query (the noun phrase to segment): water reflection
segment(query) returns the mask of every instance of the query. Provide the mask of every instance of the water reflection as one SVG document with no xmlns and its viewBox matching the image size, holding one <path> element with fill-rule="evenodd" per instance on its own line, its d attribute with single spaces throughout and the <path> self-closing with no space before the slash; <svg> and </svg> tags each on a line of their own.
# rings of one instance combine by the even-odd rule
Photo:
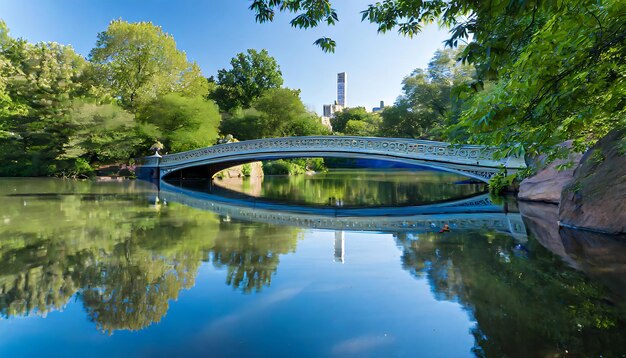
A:
<svg viewBox="0 0 626 358">
<path fill-rule="evenodd" d="M 363 281 L 377 302 L 351 302 L 352 306 L 369 307 L 376 303 L 376 319 L 394 308 L 385 306 L 388 294 L 401 295 L 426 280 L 435 299 L 460 304 L 474 322 L 471 332 L 474 342 L 472 353 L 481 356 L 560 356 L 569 353 L 596 356 L 618 356 L 624 353 L 626 327 L 623 288 L 620 278 L 626 244 L 589 236 L 556 232 L 562 239 L 543 234 L 539 223 L 519 215 L 491 202 L 488 207 L 500 207 L 499 211 L 478 211 L 472 206 L 465 206 L 466 214 L 460 212 L 378 218 L 320 216 L 314 213 L 269 213 L 258 207 L 248 210 L 231 202 L 211 202 L 180 191 L 159 193 L 140 182 L 104 183 L 21 179 L 0 181 L 0 195 L 3 205 L 0 217 L 0 314 L 5 318 L 42 315 L 78 303 L 99 331 L 138 330 L 148 335 L 146 327 L 161 322 L 173 305 L 189 304 L 175 301 L 194 286 L 200 268 L 212 269 L 236 296 L 247 297 L 246 305 L 262 299 L 274 286 L 276 276 L 289 282 L 302 298 L 301 304 L 282 313 L 306 335 L 313 335 L 319 327 L 335 332 L 337 322 L 356 322 L 350 311 L 332 310 L 334 325 L 319 321 L 306 333 L 307 321 L 293 319 L 292 312 L 331 310 L 314 304 L 324 295 L 318 291 L 308 291 L 299 279 L 306 273 L 327 271 L 348 276 L 338 269 L 351 268 L 350 241 L 362 237 L 385 240 L 380 231 L 391 232 L 400 253 L 399 263 L 394 258 L 354 269 L 389 272 L 392 278 L 412 275 L 411 287 L 369 286 L 373 279 Z M 287 254 L 295 253 L 301 240 L 314 240 L 316 231 L 307 229 L 321 225 L 333 230 L 326 262 L 333 267 L 312 266 L 312 259 L 288 266 L 294 271 L 277 273 Z M 450 232 L 439 233 L 439 225 L 464 215 L 468 226 L 455 225 Z M 431 331 L 430 323 L 415 320 L 401 327 L 421 331 Z M 349 230 L 366 230 L 366 220 L 375 232 L 346 236 Z M 274 328 L 265 334 L 278 337 L 284 330 Z M 548 218 L 548 214 L 532 208 L 535 217 Z M 256 318 L 251 313 L 248 319 L 263 325 L 264 316 Z M 519 234 L 528 227 L 537 239 Z M 372 319 L 376 329 L 390 324 Z M 366 253 L 370 247 L 365 240 L 359 250 Z M 85 332 L 70 332 L 78 340 Z M 373 259 L 384 253 L 370 252 Z M 407 312 L 421 307 L 405 307 Z M 300 221 L 287 220 L 295 215 Z M 321 281 L 330 279 L 320 274 Z"/>
<path fill-rule="evenodd" d="M 305 204 L 318 206 L 369 207 L 417 206 L 475 196 L 485 192 L 485 183 L 467 183 L 460 185 L 455 183 L 467 181 L 466 177 L 446 172 L 393 169 L 380 170 L 346 169 L 340 170 L 334 169 L 329 172 L 312 175 L 284 176 L 270 176 L 259 178 L 231 179 L 215 180 L 215 184 L 211 189 L 213 194 L 222 196 L 241 197 L 238 192 L 252 197 L 275 201 L 288 202 L 292 204 Z M 194 190 L 208 188 L 208 183 L 196 183 Z M 192 186 L 193 182 L 182 184 Z"/>
<path fill-rule="evenodd" d="M 52 180 L 2 180 L 3 214 L 0 230 L 0 313 L 5 317 L 25 315 L 45 315 L 48 311 L 61 309 L 73 295 L 77 294 L 90 318 L 103 332 L 124 329 L 136 330 L 160 321 L 167 311 L 171 300 L 175 300 L 181 290 L 192 288 L 200 262 L 211 260 L 215 266 L 227 270 L 226 283 L 243 292 L 252 292 L 270 284 L 272 275 L 278 265 L 280 255 L 295 251 L 298 228 L 230 222 L 225 223 L 212 213 L 196 210 L 177 203 L 149 205 L 149 199 L 155 196 L 153 190 L 139 182 L 112 183 L 68 182 Z"/>
<path fill-rule="evenodd" d="M 475 340 L 474 353 L 479 356 L 517 356 L 524 357 L 547 356 L 563 356 L 569 354 L 581 354 L 591 356 L 618 356 L 624 353 L 626 344 L 624 308 L 620 306 L 621 298 L 610 294 L 600 285 L 568 267 L 562 260 L 545 249 L 534 239 L 523 246 L 502 235 L 485 234 L 478 236 L 465 233 L 450 235 L 425 234 L 416 239 L 406 234 L 397 234 L 397 241 L 403 252 L 402 261 L 403 267 L 417 277 L 427 277 L 436 299 L 460 302 L 473 316 L 477 323 L 472 330 Z"/>
</svg>

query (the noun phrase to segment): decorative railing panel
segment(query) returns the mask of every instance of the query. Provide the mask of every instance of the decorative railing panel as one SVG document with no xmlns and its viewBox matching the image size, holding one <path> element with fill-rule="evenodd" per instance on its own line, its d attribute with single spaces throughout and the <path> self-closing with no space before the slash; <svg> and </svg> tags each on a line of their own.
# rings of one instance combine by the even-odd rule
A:
<svg viewBox="0 0 626 358">
<path fill-rule="evenodd" d="M 223 144 L 191 151 L 163 156 L 161 166 L 175 165 L 199 158 L 232 156 L 234 154 L 251 154 L 261 152 L 314 152 L 319 151 L 328 152 L 338 151 L 369 154 L 378 154 L 426 160 L 463 164 L 496 167 L 504 165 L 510 168 L 525 168 L 524 158 L 510 157 L 499 160 L 493 158 L 496 149 L 482 146 L 466 145 L 457 145 L 441 142 L 396 138 L 350 137 L 326 136 L 317 136 L 315 137 L 292 137 L 263 139 Z"/>
</svg>

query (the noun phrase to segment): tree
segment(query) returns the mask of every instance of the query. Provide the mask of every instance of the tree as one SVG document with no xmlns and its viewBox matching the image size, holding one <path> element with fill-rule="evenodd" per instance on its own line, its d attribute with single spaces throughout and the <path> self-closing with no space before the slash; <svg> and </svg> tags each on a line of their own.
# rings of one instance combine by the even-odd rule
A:
<svg viewBox="0 0 626 358">
<path fill-rule="evenodd" d="M 201 75 L 197 64 L 188 62 L 187 58 L 185 53 L 177 49 L 174 38 L 159 27 L 149 22 L 128 23 L 122 20 L 114 20 L 109 25 L 106 31 L 100 33 L 95 47 L 90 53 L 90 58 L 92 62 L 98 65 L 102 79 L 112 91 L 123 107 L 135 112 L 140 106 L 162 95 L 173 92 L 181 92 L 188 96 L 205 96 L 208 88 L 206 81 Z"/>
<path fill-rule="evenodd" d="M 65 157 L 72 158 L 83 157 L 88 163 L 118 163 L 126 161 L 139 151 L 139 147 L 143 142 L 138 130 L 138 126 L 133 115 L 114 104 L 96 104 L 91 101 L 77 100 L 68 116 L 68 126 L 72 127 L 73 132 L 65 146 Z"/>
<path fill-rule="evenodd" d="M 0 135 L 0 175 L 25 176 L 49 175 L 73 166 L 75 160 L 64 157 L 64 147 L 73 131 L 68 125 L 66 115 L 71 111 L 73 99 L 86 94 L 86 90 L 82 83 L 84 73 L 89 64 L 70 47 L 52 43 L 31 44 L 21 40 L 9 39 L 5 32 L 2 41 L 2 58 L 10 64 L 4 71 L 8 71 L 8 76 L 3 78 L 4 86 L 4 96 L 11 104 L 0 117 L 0 130 L 7 135 Z"/>
<path fill-rule="evenodd" d="M 333 116 L 330 121 L 333 129 L 333 131 L 342 133 L 345 131 L 346 125 L 350 120 L 362 121 L 369 115 L 364 107 L 355 107 L 353 108 L 346 108 L 339 112 L 335 112 Z"/>
<path fill-rule="evenodd" d="M 177 152 L 200 148 L 212 145 L 218 137 L 218 129 L 221 118 L 217 107 L 212 101 L 208 101 L 200 97 L 187 97 L 174 93 L 170 93 L 155 99 L 141 109 L 137 116 L 143 126 L 143 130 L 148 138 L 161 140 L 167 150 Z"/>
<path fill-rule="evenodd" d="M 7 85 L 12 77 L 17 76 L 19 72 L 12 60 L 13 55 L 15 55 L 15 47 L 20 48 L 23 42 L 12 39 L 9 35 L 8 29 L 5 22 L 0 19 L 0 118 L 4 118 L 13 115 L 23 114 L 26 109 L 18 103 L 14 102 L 7 90 Z M 0 121 L 0 138 L 6 136 L 11 136 L 11 133 L 2 128 L 3 121 Z"/>
<path fill-rule="evenodd" d="M 357 136 L 378 136 L 380 132 L 380 128 L 382 123 L 380 115 L 376 114 L 372 114 L 364 120 L 349 120 L 346 124 L 344 134 L 348 135 Z"/>
<path fill-rule="evenodd" d="M 214 99 L 222 111 L 230 111 L 235 108 L 249 108 L 253 101 L 260 97 L 266 91 L 273 88 L 279 88 L 283 83 L 282 73 L 275 59 L 265 50 L 257 51 L 253 49 L 248 49 L 246 53 L 239 53 L 231 61 L 231 69 L 222 69 L 218 71 L 217 87 L 209 97 Z"/>
<path fill-rule="evenodd" d="M 547 21 L 533 33 L 532 39 L 520 50 L 519 55 L 511 59 L 509 66 L 499 69 L 499 78 L 470 99 L 471 105 L 462 115 L 460 127 L 470 132 L 474 142 L 501 146 L 507 151 L 519 151 L 523 148 L 528 154 L 548 153 L 555 157 L 560 155 L 557 144 L 572 138 L 574 151 L 583 151 L 613 128 L 626 127 L 626 106 L 624 101 L 626 68 L 626 32 L 623 19 L 623 4 L 618 1 L 605 0 L 599 2 L 585 1 L 556 8 L 552 7 L 542 11 Z"/>
<path fill-rule="evenodd" d="M 264 94 L 252 103 L 252 108 L 245 110 L 240 110 L 225 118 L 222 124 L 221 131 L 230 134 L 241 140 L 246 140 L 260 138 L 315 135 L 328 133 L 327 129 L 321 124 L 321 120 L 314 114 L 306 109 L 299 96 L 299 91 L 285 88 L 268 89 Z"/>
<path fill-rule="evenodd" d="M 458 58 L 463 48 L 456 50 L 437 50 L 428 65 L 427 69 L 416 69 L 408 76 L 403 79 L 403 91 L 392 108 L 388 108 L 382 113 L 383 121 L 381 128 L 381 133 L 386 136 L 399 137 L 407 137 L 439 140 L 444 139 L 444 131 L 451 123 L 455 123 L 462 104 L 453 94 L 453 89 L 472 81 L 474 70 L 472 66 L 459 63 Z"/>
<path fill-rule="evenodd" d="M 334 132 L 347 135 L 364 136 L 375 136 L 379 134 L 381 122 L 381 118 L 379 114 L 373 113 L 368 113 L 364 107 L 356 107 L 352 108 L 346 108 L 339 112 L 336 112 L 330 121 Z"/>
</svg>

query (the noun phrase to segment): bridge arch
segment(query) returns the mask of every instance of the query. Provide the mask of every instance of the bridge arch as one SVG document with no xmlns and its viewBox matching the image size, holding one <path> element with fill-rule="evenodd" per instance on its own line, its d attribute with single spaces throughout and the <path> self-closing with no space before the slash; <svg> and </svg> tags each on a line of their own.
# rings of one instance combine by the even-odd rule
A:
<svg viewBox="0 0 626 358">
<path fill-rule="evenodd" d="M 315 136 L 262 139 L 217 145 L 196 150 L 157 157 L 144 158 L 142 167 L 148 169 L 157 169 L 158 179 L 172 177 L 185 171 L 201 177 L 210 178 L 218 172 L 232 166 L 254 161 L 288 158 L 317 157 L 326 157 L 377 159 L 426 167 L 459 174 L 486 182 L 503 167 L 512 172 L 526 167 L 522 157 L 514 156 L 495 160 L 495 148 L 471 145 L 454 145 L 449 143 L 397 138 Z"/>
</svg>

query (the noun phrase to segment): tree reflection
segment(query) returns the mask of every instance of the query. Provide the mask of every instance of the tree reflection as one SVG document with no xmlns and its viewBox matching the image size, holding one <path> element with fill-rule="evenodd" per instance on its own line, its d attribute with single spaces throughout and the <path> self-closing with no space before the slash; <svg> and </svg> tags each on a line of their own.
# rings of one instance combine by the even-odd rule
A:
<svg viewBox="0 0 626 358">
<path fill-rule="evenodd" d="M 215 245 L 212 250 L 214 266 L 220 268 L 227 266 L 227 278 L 226 283 L 245 293 L 259 291 L 265 286 L 269 286 L 278 266 L 280 255 L 295 251 L 297 243 L 298 229 L 294 228 L 274 226 L 267 224 L 251 224 L 243 222 L 227 224 L 228 235 L 221 235 L 216 238 Z"/>
<path fill-rule="evenodd" d="M 448 185 L 455 182 L 466 180 L 463 176 L 443 172 L 421 171 L 376 171 L 346 170 L 308 176 L 304 175 L 294 176 L 269 176 L 262 179 L 264 184 L 256 188 L 242 186 L 239 181 L 218 181 L 216 185 L 235 191 L 242 190 L 245 194 L 292 203 L 302 203 L 326 206 L 335 201 L 339 200 L 346 206 L 362 206 L 417 205 L 421 205 L 436 202 L 472 196 L 484 191 L 484 184 Z M 218 188 L 213 188 L 216 192 L 225 193 Z M 345 180 L 347 175 L 351 180 Z"/>
<path fill-rule="evenodd" d="M 83 182 L 48 181 L 14 181 L 0 190 L 6 210 L 1 218 L 4 222 L 0 229 L 0 314 L 4 317 L 38 314 L 43 315 L 52 310 L 62 308 L 74 294 L 81 300 L 89 317 L 101 331 L 110 332 L 122 329 L 138 330 L 161 320 L 167 312 L 171 300 L 177 299 L 181 290 L 193 287 L 200 263 L 213 257 L 215 266 L 227 268 L 227 284 L 248 293 L 269 284 L 279 262 L 279 255 L 295 251 L 298 230 L 267 225 L 259 227 L 242 223 L 224 222 L 214 213 L 193 209 L 183 205 L 147 202 L 154 194 L 131 183 L 126 185 Z"/>
<path fill-rule="evenodd" d="M 402 259 L 403 267 L 416 276 L 428 279 L 437 299 L 457 301 L 467 308 L 477 322 L 472 331 L 475 338 L 474 353 L 481 356 L 559 356 L 578 352 L 609 356 L 622 354 L 626 339 L 623 334 L 626 324 L 622 319 L 624 312 L 618 307 L 611 304 L 605 290 L 589 280 L 582 274 L 564 265 L 562 261 L 533 240 L 523 246 L 505 236 L 479 234 L 447 233 L 443 234 L 421 234 L 417 239 L 405 234 L 397 234 L 397 241 L 403 250 Z"/>
</svg>

